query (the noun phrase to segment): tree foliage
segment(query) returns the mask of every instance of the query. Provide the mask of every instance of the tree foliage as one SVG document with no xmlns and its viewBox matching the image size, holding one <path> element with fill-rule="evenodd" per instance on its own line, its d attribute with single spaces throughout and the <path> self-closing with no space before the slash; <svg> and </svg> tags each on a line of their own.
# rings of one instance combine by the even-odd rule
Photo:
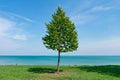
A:
<svg viewBox="0 0 120 80">
<path fill-rule="evenodd" d="M 52 16 L 52 18 L 51 23 L 50 21 L 47 25 L 46 23 L 47 31 L 47 35 L 46 33 L 45 37 L 42 38 L 43 40 L 44 45 L 49 49 L 56 50 L 60 52 L 67 52 L 77 50 L 78 46 L 78 41 L 77 36 L 78 36 L 76 31 L 74 23 L 71 22 L 69 18 L 70 17 L 67 17 L 65 13 L 60 6 L 59 8 L 58 6 L 57 12 L 55 12 Z"/>
</svg>

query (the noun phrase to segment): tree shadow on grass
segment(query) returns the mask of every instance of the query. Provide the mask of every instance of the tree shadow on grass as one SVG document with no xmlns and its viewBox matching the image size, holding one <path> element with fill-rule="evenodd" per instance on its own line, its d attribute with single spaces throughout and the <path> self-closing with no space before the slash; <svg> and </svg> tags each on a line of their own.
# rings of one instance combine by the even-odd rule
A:
<svg viewBox="0 0 120 80">
<path fill-rule="evenodd" d="M 86 66 L 78 67 L 82 70 L 84 70 L 88 72 L 97 72 L 103 74 L 109 75 L 113 76 L 120 77 L 120 66 L 116 65 L 109 65 L 107 66 Z"/>
<path fill-rule="evenodd" d="M 56 69 L 50 68 L 29 68 L 28 70 L 29 72 L 40 73 L 56 73 Z M 63 72 L 63 70 L 60 70 L 60 72 Z"/>
</svg>

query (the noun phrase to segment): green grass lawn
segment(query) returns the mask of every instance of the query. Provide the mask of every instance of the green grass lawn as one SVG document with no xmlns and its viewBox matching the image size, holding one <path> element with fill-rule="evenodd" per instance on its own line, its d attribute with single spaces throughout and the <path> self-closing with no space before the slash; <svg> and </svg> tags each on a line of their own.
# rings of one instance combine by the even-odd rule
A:
<svg viewBox="0 0 120 80">
<path fill-rule="evenodd" d="M 54 73 L 56 72 L 56 66 L 28 66 L 13 65 L 9 66 L 11 65 L 7 66 L 0 66 L 0 80 L 120 80 L 120 66 L 61 66 L 60 69 L 60 73 L 58 74 Z"/>
</svg>

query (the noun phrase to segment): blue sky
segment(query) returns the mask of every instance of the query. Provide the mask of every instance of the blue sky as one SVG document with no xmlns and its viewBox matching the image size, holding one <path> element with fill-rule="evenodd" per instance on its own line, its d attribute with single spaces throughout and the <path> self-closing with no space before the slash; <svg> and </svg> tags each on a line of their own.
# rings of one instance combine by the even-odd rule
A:
<svg viewBox="0 0 120 80">
<path fill-rule="evenodd" d="M 70 17 L 71 21 L 75 23 L 77 32 L 78 32 L 79 43 L 79 47 L 77 51 L 65 53 L 62 53 L 62 55 L 120 55 L 120 4 L 120 0 L 0 0 L 0 55 L 57 55 L 57 51 L 47 50 L 49 49 L 45 48 L 43 44 L 41 39 L 46 33 L 46 28 L 45 23 L 47 23 L 52 19 L 51 15 L 55 12 L 58 6 L 61 6 L 66 13 L 67 16 Z"/>
</svg>

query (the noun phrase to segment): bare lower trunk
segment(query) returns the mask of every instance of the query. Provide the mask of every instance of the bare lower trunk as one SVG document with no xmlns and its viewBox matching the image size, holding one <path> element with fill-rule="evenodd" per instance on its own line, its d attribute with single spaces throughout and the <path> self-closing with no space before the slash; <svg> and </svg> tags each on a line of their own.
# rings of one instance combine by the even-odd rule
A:
<svg viewBox="0 0 120 80">
<path fill-rule="evenodd" d="M 58 51 L 58 58 L 57 69 L 57 73 L 59 73 L 59 69 L 60 59 L 60 51 Z"/>
</svg>

